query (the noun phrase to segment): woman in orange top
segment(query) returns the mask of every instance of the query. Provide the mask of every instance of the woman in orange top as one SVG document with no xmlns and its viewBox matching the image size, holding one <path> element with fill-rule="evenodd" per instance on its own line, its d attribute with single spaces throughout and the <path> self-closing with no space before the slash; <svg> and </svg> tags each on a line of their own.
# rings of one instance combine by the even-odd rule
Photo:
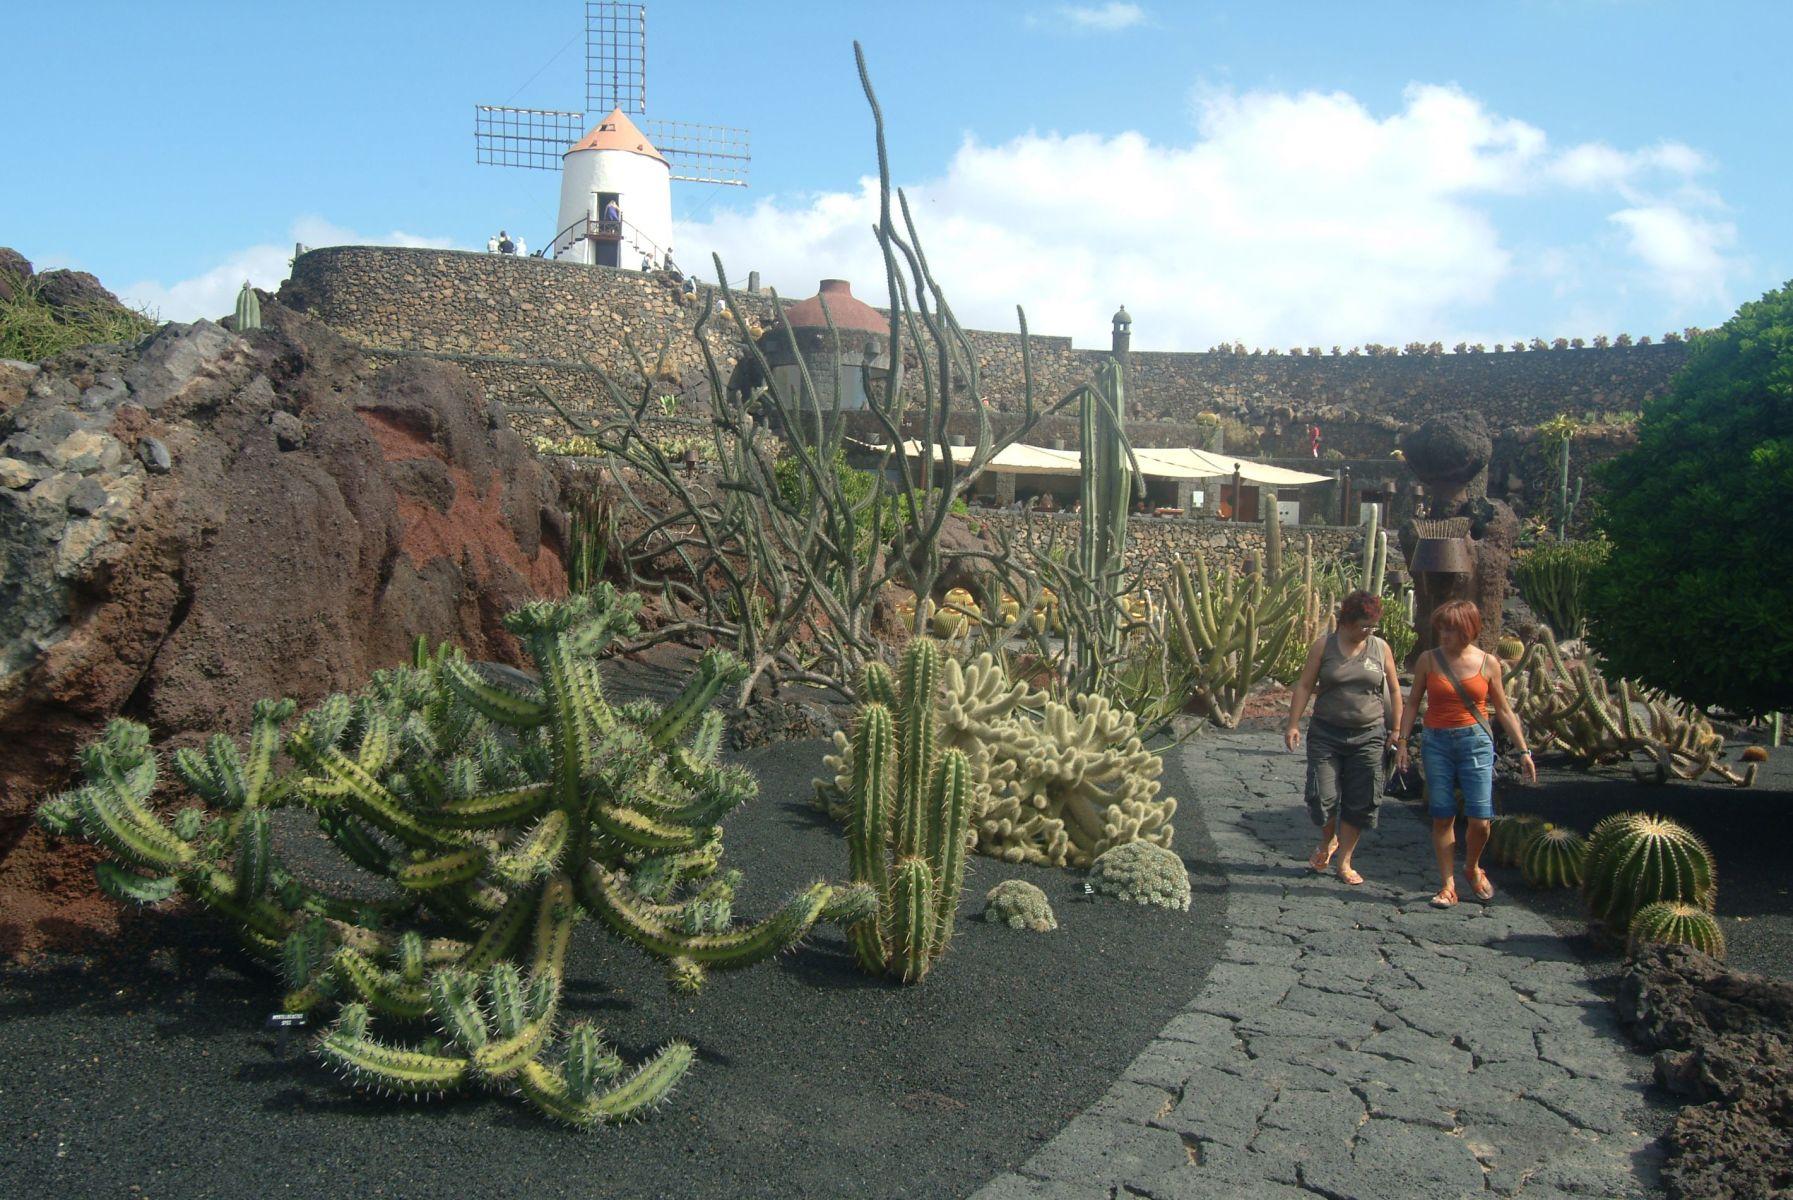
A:
<svg viewBox="0 0 1793 1200">
<path fill-rule="evenodd" d="M 1536 782 L 1536 770 L 1519 720 L 1504 693 L 1499 662 L 1473 644 L 1482 630 L 1479 609 L 1467 600 L 1453 600 L 1437 608 L 1430 619 L 1437 648 L 1418 659 L 1402 734 L 1396 741 L 1399 766 L 1408 765 L 1411 728 L 1424 700 L 1425 733 L 1422 748 L 1433 843 L 1443 884 L 1430 903 L 1444 909 L 1458 903 L 1454 867 L 1454 833 L 1456 814 L 1453 787 L 1461 787 L 1467 821 L 1465 872 L 1478 900 L 1491 900 L 1495 891 L 1480 863 L 1493 818 L 1492 789 L 1495 752 L 1487 715 L 1490 702 L 1514 745 L 1520 747 L 1522 772 L 1526 782 Z M 1474 706 L 1473 712 L 1463 704 L 1458 685 Z"/>
</svg>

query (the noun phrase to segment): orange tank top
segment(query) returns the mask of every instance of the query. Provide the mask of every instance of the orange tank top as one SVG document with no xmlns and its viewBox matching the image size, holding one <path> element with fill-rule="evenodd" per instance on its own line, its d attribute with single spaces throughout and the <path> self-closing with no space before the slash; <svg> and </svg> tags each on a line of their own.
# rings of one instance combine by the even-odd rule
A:
<svg viewBox="0 0 1793 1200">
<path fill-rule="evenodd" d="M 1478 720 L 1463 705 L 1449 677 L 1440 673 L 1441 661 L 1429 653 L 1424 727 L 1442 729 L 1466 727 L 1476 724 Z M 1488 679 L 1479 671 L 1474 675 L 1458 681 L 1481 715 L 1482 722 L 1487 722 Z M 1442 664 L 1443 670 L 1449 670 L 1448 664 Z M 1487 666 L 1484 657 L 1483 670 Z"/>
</svg>

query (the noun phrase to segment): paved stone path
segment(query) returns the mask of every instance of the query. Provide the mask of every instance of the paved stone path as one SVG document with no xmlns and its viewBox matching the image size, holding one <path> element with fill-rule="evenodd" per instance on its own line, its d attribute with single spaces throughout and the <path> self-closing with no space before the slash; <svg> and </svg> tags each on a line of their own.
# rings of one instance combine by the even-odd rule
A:
<svg viewBox="0 0 1793 1200">
<path fill-rule="evenodd" d="M 1305 871 L 1316 834 L 1299 799 L 1305 758 L 1284 752 L 1273 735 L 1261 732 L 1206 735 L 1180 749 L 1228 880 L 1226 950 L 1199 993 L 1103 1096 L 1020 1167 L 976 1192 L 975 1200 L 1050 1200 L 1142 1196 L 1157 1200 L 1439 1200 L 1486 1196 L 1627 1198 L 1656 1195 L 1652 1119 L 1642 1099 L 1649 1061 L 1627 1049 L 1609 1007 L 1544 919 L 1501 897 L 1486 908 L 1471 900 L 1441 912 L 1426 903 L 1436 886 L 1426 826 L 1411 806 L 1390 803 L 1356 859 L 1368 882 L 1358 889 Z"/>
</svg>

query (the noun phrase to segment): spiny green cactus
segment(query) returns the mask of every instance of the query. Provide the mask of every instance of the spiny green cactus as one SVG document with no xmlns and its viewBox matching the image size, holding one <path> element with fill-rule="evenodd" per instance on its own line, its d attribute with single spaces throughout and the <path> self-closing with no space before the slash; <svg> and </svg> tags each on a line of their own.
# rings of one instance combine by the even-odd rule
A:
<svg viewBox="0 0 1793 1200">
<path fill-rule="evenodd" d="M 1582 882 L 1587 846 L 1586 841 L 1573 830 L 1546 825 L 1536 835 L 1530 838 L 1522 854 L 1521 864 L 1525 878 L 1532 887 L 1542 889 L 1579 887 Z"/>
<path fill-rule="evenodd" d="M 1099 856 L 1091 866 L 1089 883 L 1098 893 L 1115 896 L 1127 901 L 1185 911 L 1190 907 L 1192 895 L 1186 868 L 1178 855 L 1172 850 L 1149 842 L 1133 842 L 1114 847 Z"/>
<path fill-rule="evenodd" d="M 669 704 L 608 702 L 595 657 L 612 638 L 632 630 L 639 599 L 602 584 L 568 602 L 527 604 L 504 619 L 540 672 L 539 684 L 498 683 L 452 650 L 416 650 L 415 666 L 379 672 L 357 697 L 333 696 L 308 713 L 283 742 L 295 770 L 274 769 L 292 701 L 257 703 L 246 753 L 226 736 L 173 756 L 175 774 L 209 809 L 185 808 L 169 823 L 148 804 L 158 773 L 145 728 L 120 720 L 80 753 L 86 784 L 43 805 L 38 820 L 53 833 L 83 835 L 113 852 L 95 873 L 110 894 L 148 904 L 182 891 L 226 918 L 250 950 L 278 965 L 290 990 L 283 1005 L 294 1012 L 343 1007 L 316 1047 L 332 1067 L 373 1090 L 422 1097 L 470 1087 L 522 1094 L 546 1114 L 583 1126 L 635 1115 L 662 1100 L 694 1060 L 690 1047 L 673 1042 L 630 1075 L 589 1026 L 575 1023 L 557 1040 L 565 957 L 576 924 L 587 914 L 666 964 L 673 985 L 695 990 L 708 970 L 745 966 L 796 944 L 819 918 L 861 923 L 870 907 L 865 890 L 814 884 L 758 924 L 736 926 L 730 913 L 737 874 L 717 876 L 722 817 L 758 790 L 749 772 L 717 763 L 723 719 L 706 706 L 743 671 L 729 654 L 706 653 L 685 691 Z M 338 895 L 303 884 L 282 864 L 270 832 L 272 810 L 308 807 L 331 842 L 384 886 L 382 895 Z M 429 1021 L 448 1039 L 385 1041 L 369 1032 L 375 1014 L 405 1025 Z"/>
<path fill-rule="evenodd" d="M 1271 674 L 1308 605 L 1302 588 L 1310 585 L 1292 573 L 1271 581 L 1260 571 L 1241 582 L 1231 568 L 1217 583 L 1210 573 L 1205 555 L 1198 551 L 1194 579 L 1180 556 L 1174 560 L 1174 581 L 1166 597 L 1171 651 L 1189 673 L 1191 700 L 1202 715 L 1218 726 L 1231 729 L 1239 723 L 1251 687 Z"/>
<path fill-rule="evenodd" d="M 1078 638 L 1079 670 L 1084 678 L 1097 678 L 1099 657 L 1105 657 L 1119 647 L 1119 597 L 1122 589 L 1129 500 L 1134 490 L 1125 447 L 1125 370 L 1119 362 L 1109 358 L 1099 368 L 1095 387 L 1085 392 L 1080 402 L 1081 488 L 1079 563 L 1082 575 L 1107 601 L 1092 606 L 1097 627 L 1094 638 Z"/>
<path fill-rule="evenodd" d="M 1498 817 L 1493 823 L 1486 851 L 1499 865 L 1512 867 L 1521 865 L 1524 853 L 1531 841 L 1546 828 L 1540 818 L 1527 814 Z"/>
<path fill-rule="evenodd" d="M 1035 932 L 1049 932 L 1059 927 L 1044 891 L 1037 886 L 1022 880 L 1011 879 L 1000 882 L 987 893 L 983 919 L 987 922 L 1005 925 L 1014 929 L 1023 929 Z"/>
<path fill-rule="evenodd" d="M 895 685 L 879 663 L 867 667 L 864 694 L 894 697 L 894 707 L 875 699 L 860 708 L 853 731 L 848 839 L 851 878 L 877 896 L 876 910 L 850 926 L 848 932 L 861 968 L 912 983 L 921 980 L 950 944 L 969 847 L 973 793 L 970 764 L 962 750 L 939 750 L 938 693 L 943 659 L 938 643 L 919 637 L 908 644 Z"/>
<path fill-rule="evenodd" d="M 1716 895 L 1716 868 L 1709 850 L 1695 834 L 1668 818 L 1629 812 L 1610 817 L 1598 824 L 1589 839 L 1582 894 L 1589 913 L 1617 934 L 1628 930 L 1634 913 L 1657 901 L 1677 901 L 1712 909 Z"/>
<path fill-rule="evenodd" d="M 1628 930 L 1628 953 L 1636 953 L 1640 946 L 1650 944 L 1685 945 L 1717 959 L 1724 959 L 1727 945 L 1717 919 L 1704 908 L 1675 901 L 1664 901 L 1643 906 L 1633 918 Z"/>
<path fill-rule="evenodd" d="M 1369 520 L 1364 528 L 1364 542 L 1358 587 L 1375 595 L 1380 595 L 1381 572 L 1377 569 L 1378 552 L 1383 543 L 1380 538 L 1380 504 L 1371 504 Z"/>
<path fill-rule="evenodd" d="M 258 294 L 249 282 L 245 281 L 236 301 L 235 312 L 235 326 L 238 333 L 262 329 L 261 312 Z"/>
<path fill-rule="evenodd" d="M 1274 582 L 1281 577 L 1283 564 L 1283 540 L 1277 493 L 1273 489 L 1265 492 L 1263 499 L 1264 509 L 1265 571 L 1269 579 Z"/>
</svg>

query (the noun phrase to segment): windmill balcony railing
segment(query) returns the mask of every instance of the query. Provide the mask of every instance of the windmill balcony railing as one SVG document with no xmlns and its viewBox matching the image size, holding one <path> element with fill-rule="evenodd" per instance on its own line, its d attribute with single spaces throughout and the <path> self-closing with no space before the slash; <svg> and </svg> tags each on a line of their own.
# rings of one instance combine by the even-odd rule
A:
<svg viewBox="0 0 1793 1200">
<path fill-rule="evenodd" d="M 559 258 L 585 240 L 621 243 L 627 237 L 637 248 L 657 261 L 661 258 L 659 248 L 636 227 L 625 220 L 605 220 L 586 217 L 575 221 L 559 232 L 551 242 L 550 257 Z"/>
</svg>

